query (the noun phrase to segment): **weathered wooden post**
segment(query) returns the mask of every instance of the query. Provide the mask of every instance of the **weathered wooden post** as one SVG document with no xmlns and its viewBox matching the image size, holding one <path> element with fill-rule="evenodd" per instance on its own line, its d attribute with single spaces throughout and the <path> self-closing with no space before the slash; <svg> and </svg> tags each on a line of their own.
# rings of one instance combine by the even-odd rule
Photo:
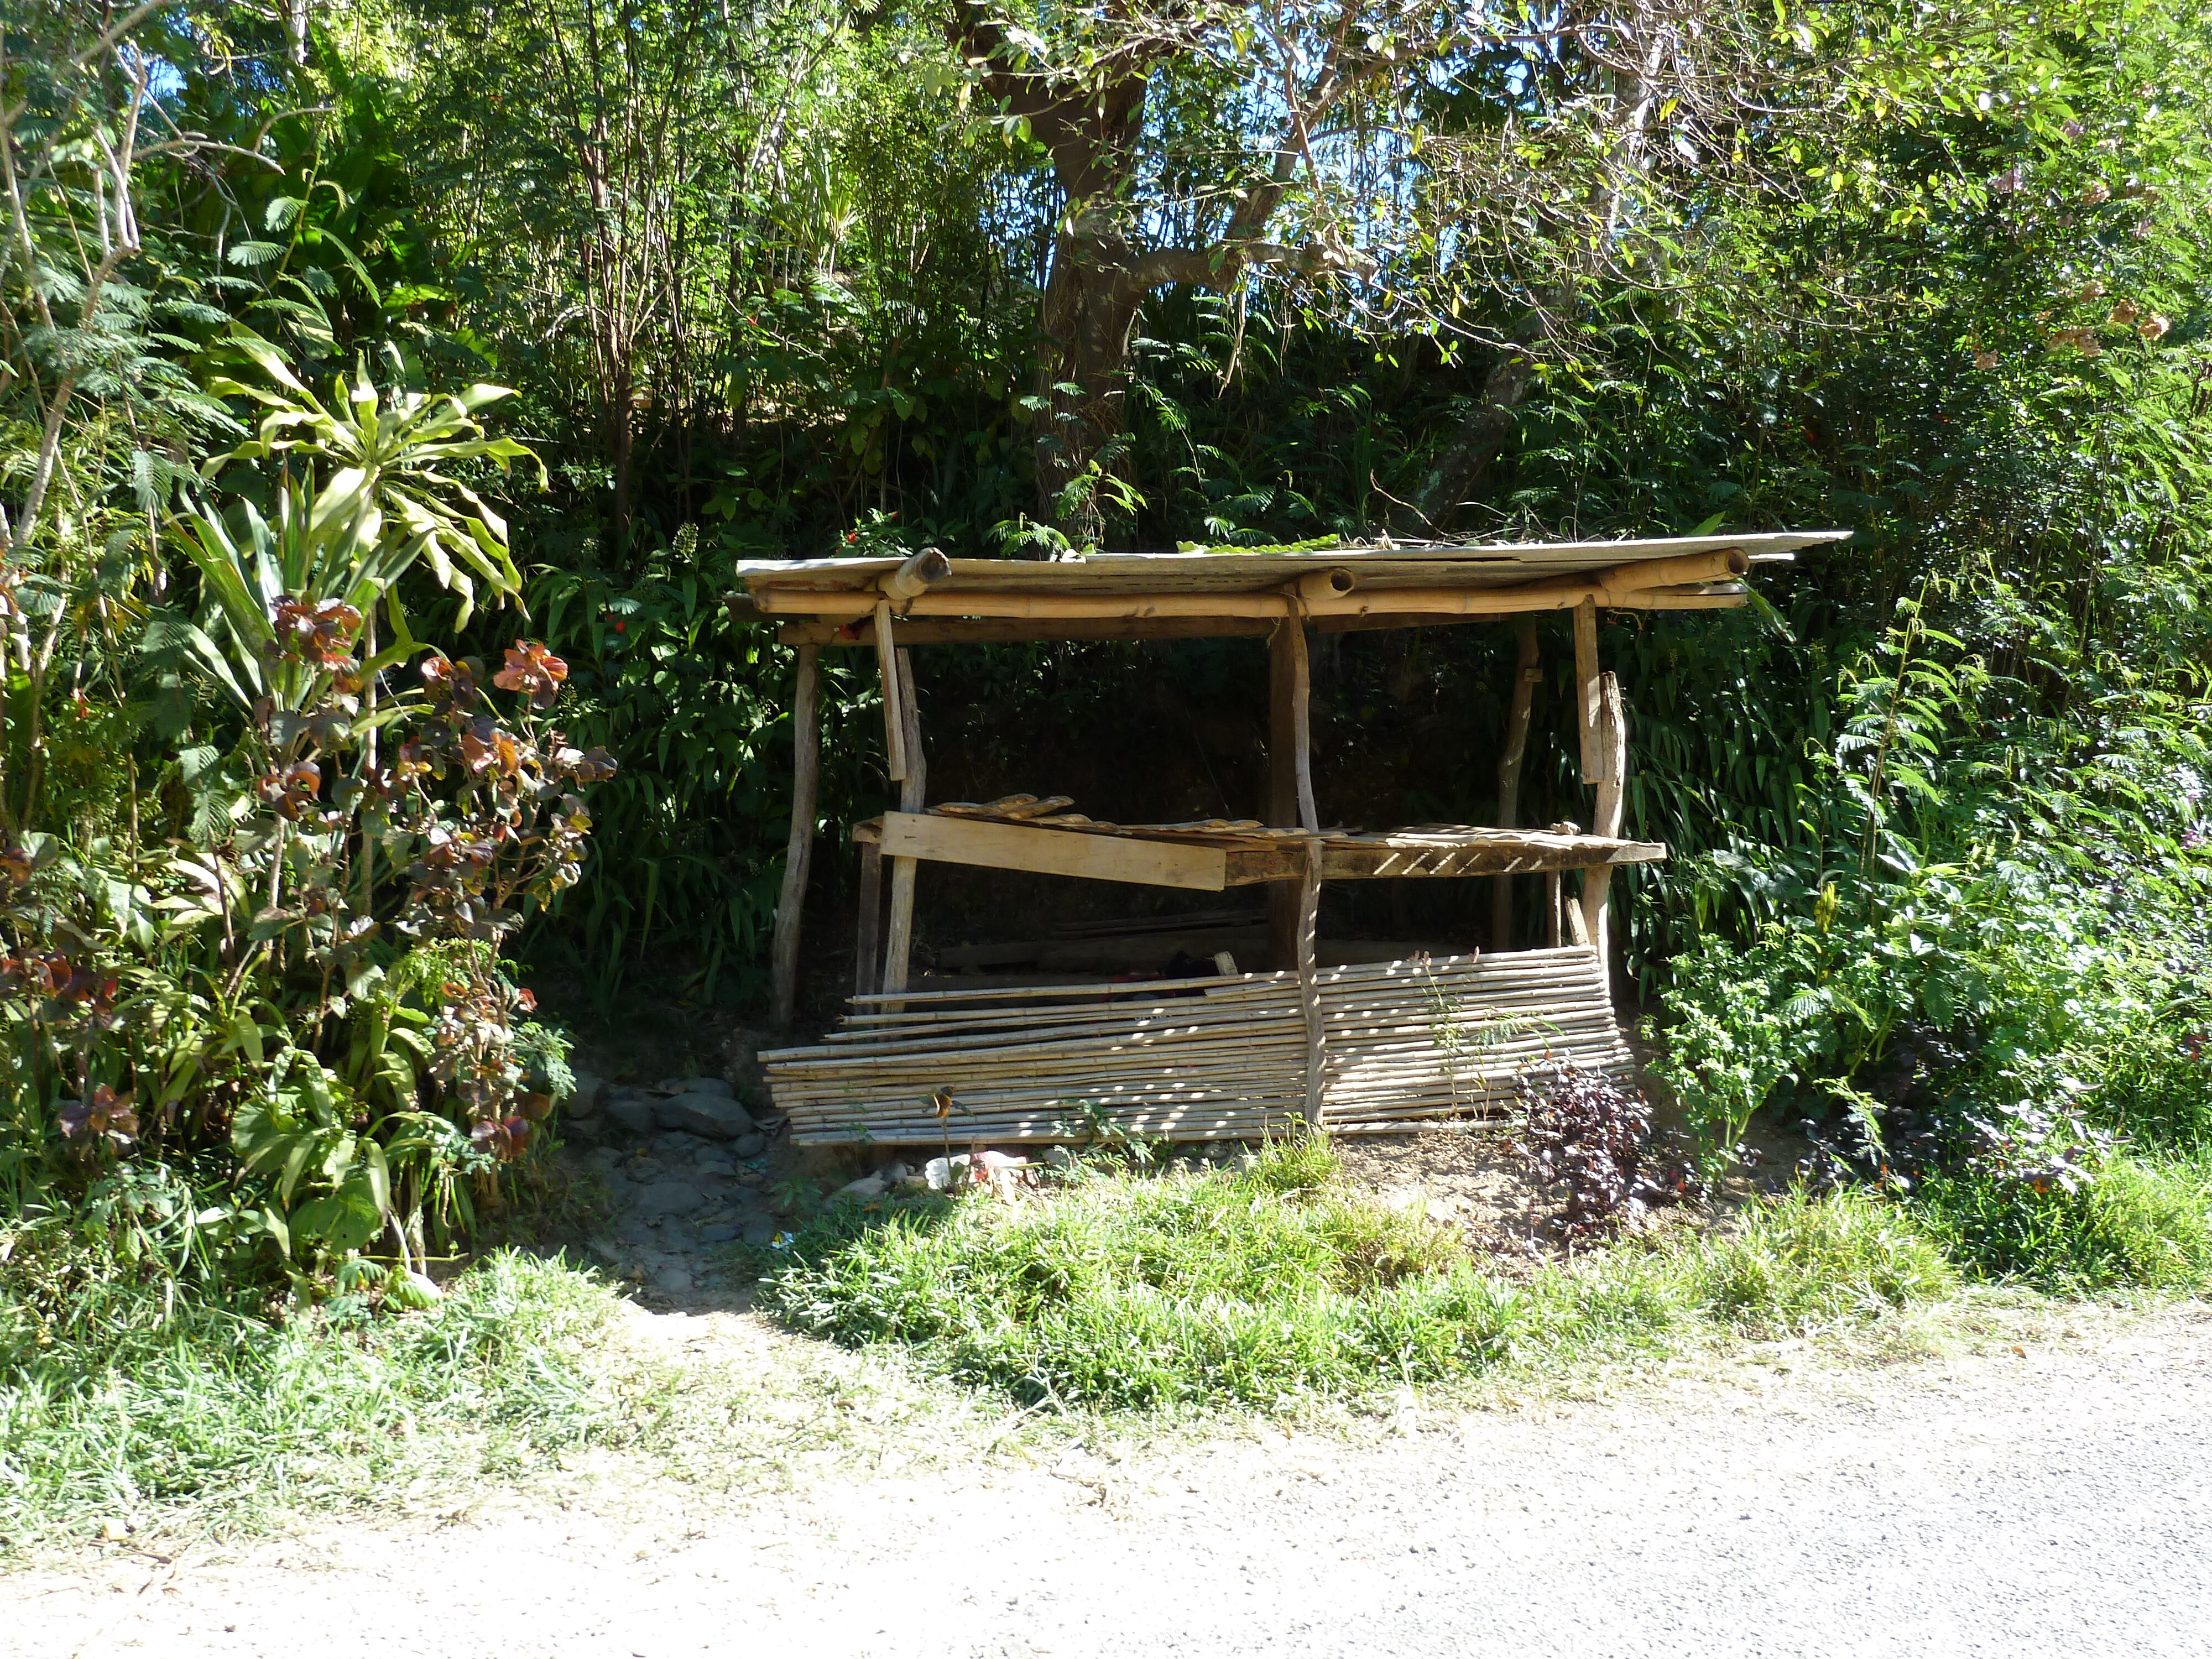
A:
<svg viewBox="0 0 2212 1659">
<path fill-rule="evenodd" d="M 1534 694 L 1541 677 L 1534 617 L 1526 617 L 1520 623 L 1516 683 L 1508 719 L 1505 744 L 1498 766 L 1499 789 L 1498 828 L 1517 828 L 1519 786 L 1532 720 Z M 1512 876 L 1503 873 L 1494 878 L 1490 947 L 1494 952 L 1508 950 L 1511 945 Z"/>
<path fill-rule="evenodd" d="M 1617 838 L 1621 826 L 1626 761 L 1626 717 L 1616 676 L 1601 670 L 1597 656 L 1595 600 L 1585 599 L 1576 608 L 1574 625 L 1578 719 L 1583 781 L 1596 792 L 1591 834 Z M 1609 973 L 1609 868 L 1585 870 L 1579 904 L 1569 915 L 1579 943 L 1587 943 L 1598 951 L 1601 963 Z"/>
<path fill-rule="evenodd" d="M 890 892 L 882 985 L 884 994 L 906 990 L 911 949 L 917 860 L 896 854 L 891 860 Z M 919 813 L 926 804 L 927 768 L 919 726 L 918 704 L 909 652 L 902 648 L 896 653 L 896 676 L 901 690 L 901 708 L 905 767 L 901 789 L 900 811 Z"/>
<path fill-rule="evenodd" d="M 1269 765 L 1267 823 L 1278 827 L 1298 827 L 1311 834 L 1318 830 L 1310 766 L 1310 671 L 1303 618 L 1291 615 L 1276 625 L 1270 637 Z M 1279 970 L 1297 966 L 1301 893 L 1285 881 L 1269 885 L 1269 967 Z"/>
<path fill-rule="evenodd" d="M 1626 721 L 1625 707 L 1617 677 L 1609 671 L 1601 675 L 1601 714 L 1598 736 L 1602 768 L 1596 783 L 1593 834 L 1617 839 L 1622 830 L 1626 760 Z M 1581 902 L 1589 937 L 1610 969 L 1609 890 L 1612 873 L 1609 866 L 1599 866 L 1584 871 Z"/>
<path fill-rule="evenodd" d="M 773 933 L 773 1018 L 775 1030 L 788 1033 L 794 1022 L 803 906 L 810 873 L 819 769 L 818 647 L 806 643 L 797 647 L 797 666 L 792 711 L 793 727 L 793 792 L 786 862 Z"/>
<path fill-rule="evenodd" d="M 881 932 L 883 902 L 882 862 L 879 844 L 872 837 L 861 842 L 859 887 L 859 909 L 854 993 L 857 995 L 873 994 L 879 989 L 882 963 Z"/>
</svg>

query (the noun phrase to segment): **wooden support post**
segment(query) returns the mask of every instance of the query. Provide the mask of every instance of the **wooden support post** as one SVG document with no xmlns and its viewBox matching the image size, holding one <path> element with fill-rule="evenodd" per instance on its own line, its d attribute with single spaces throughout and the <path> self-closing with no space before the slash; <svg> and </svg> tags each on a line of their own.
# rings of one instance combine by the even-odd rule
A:
<svg viewBox="0 0 2212 1659">
<path fill-rule="evenodd" d="M 1322 844 L 1317 836 L 1305 842 L 1305 868 L 1297 894 L 1297 958 L 1301 1006 L 1306 1040 L 1304 1118 L 1310 1129 L 1322 1125 L 1325 1096 L 1326 1048 L 1325 1025 L 1317 980 L 1317 915 L 1322 884 Z"/>
<path fill-rule="evenodd" d="M 793 745 L 793 798 L 786 861 L 773 934 L 773 1018 L 775 1031 L 789 1033 L 795 1018 L 802 915 L 814 836 L 819 754 L 817 701 L 818 647 L 810 645 L 799 647 L 792 712 Z"/>
<path fill-rule="evenodd" d="M 907 985 L 910 957 L 917 860 L 895 856 L 891 861 L 891 878 L 882 989 L 886 994 L 903 991 Z M 918 706 L 909 653 L 901 648 L 895 653 L 896 674 L 899 684 L 905 768 L 902 781 L 901 811 L 919 813 L 926 804 L 926 763 L 919 729 Z"/>
<path fill-rule="evenodd" d="M 891 623 L 891 608 L 888 599 L 879 599 L 875 607 L 874 629 L 885 732 L 886 776 L 893 781 L 902 781 L 906 775 L 905 723 L 901 708 L 902 698 Z"/>
<path fill-rule="evenodd" d="M 1562 942 L 1563 884 L 1561 873 L 1556 871 L 1546 873 L 1547 915 L 1545 933 L 1546 945 L 1549 948 L 1558 949 Z"/>
<path fill-rule="evenodd" d="M 1601 763 L 1598 751 L 1597 733 L 1601 692 L 1597 648 L 1595 600 L 1585 599 L 1574 609 L 1573 632 L 1581 769 L 1585 784 L 1595 783 Z"/>
<path fill-rule="evenodd" d="M 1595 781 L 1595 799 L 1592 834 L 1618 838 L 1622 828 L 1626 758 L 1626 717 L 1617 676 L 1609 672 L 1602 674 L 1597 737 L 1601 764 Z M 1588 939 L 1610 969 L 1609 898 L 1610 869 L 1601 866 L 1584 871 L 1580 905 Z"/>
<path fill-rule="evenodd" d="M 880 847 L 871 841 L 861 847 L 859 890 L 859 915 L 854 976 L 854 995 L 864 996 L 877 994 L 880 986 L 883 878 Z"/>
<path fill-rule="evenodd" d="M 1279 623 L 1270 639 L 1269 772 L 1266 822 L 1275 827 L 1299 827 L 1311 833 L 1319 829 L 1310 775 L 1310 675 L 1303 622 L 1291 617 Z M 1300 896 L 1287 882 L 1269 889 L 1269 966 L 1278 971 L 1296 966 Z"/>
<path fill-rule="evenodd" d="M 1541 677 L 1535 621 L 1530 617 L 1520 623 L 1515 687 L 1508 720 L 1505 744 L 1498 765 L 1499 788 L 1498 828 L 1516 828 L 1520 781 L 1532 719 L 1534 694 Z M 1511 949 L 1512 877 L 1502 874 L 1494 878 L 1490 948 L 1493 952 Z"/>
</svg>

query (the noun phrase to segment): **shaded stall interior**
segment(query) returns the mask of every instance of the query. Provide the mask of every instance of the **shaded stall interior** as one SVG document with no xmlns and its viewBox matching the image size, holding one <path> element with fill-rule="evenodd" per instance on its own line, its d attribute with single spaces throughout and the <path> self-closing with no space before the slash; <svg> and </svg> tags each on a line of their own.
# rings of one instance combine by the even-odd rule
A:
<svg viewBox="0 0 2212 1659">
<path fill-rule="evenodd" d="M 800 1142 L 1085 1139 L 1107 1126 L 1182 1139 L 1249 1134 L 1285 1118 L 1359 1133 L 1404 1129 L 1438 1117 L 1502 1115 L 1522 1071 L 1548 1058 L 1618 1069 L 1629 1061 L 1609 1004 L 1610 875 L 1614 867 L 1664 859 L 1664 847 L 1620 839 L 1628 727 L 1617 680 L 1597 660 L 1601 611 L 1720 609 L 1746 604 L 1751 568 L 1842 532 L 1485 546 L 1438 544 L 1097 556 L 1052 562 L 861 558 L 744 563 L 741 613 L 772 620 L 795 652 L 793 811 L 775 941 L 775 1011 L 779 1030 L 792 1025 L 820 761 L 817 694 L 822 650 L 871 651 L 883 686 L 885 770 L 899 788 L 898 809 L 854 828 L 860 898 L 854 992 L 844 1017 L 821 1043 L 763 1054 L 771 1089 Z M 1131 824 L 1088 817 L 1063 795 L 931 804 L 911 652 L 939 642 L 1264 636 L 1269 653 L 1266 817 Z M 1379 831 L 1322 825 L 1314 803 L 1309 634 L 1481 622 L 1518 623 L 1517 680 L 1498 747 L 1498 824 L 1407 824 Z M 1066 936 L 939 951 L 935 975 L 913 975 L 915 896 L 925 863 L 1221 894 L 1218 908 Z M 1540 883 L 1540 939 L 1473 955 L 1323 943 L 1316 933 L 1322 885 L 1383 879 L 1488 881 L 1493 944 L 1510 938 L 1513 883 Z M 1536 617 L 1571 617 L 1576 727 L 1591 823 L 1526 828 L 1513 822 L 1538 676 Z M 1151 977 L 1104 976 L 1117 951 Z M 1054 951 L 1092 973 L 1054 969 Z M 1158 974 L 1172 938 L 1172 977 Z"/>
</svg>

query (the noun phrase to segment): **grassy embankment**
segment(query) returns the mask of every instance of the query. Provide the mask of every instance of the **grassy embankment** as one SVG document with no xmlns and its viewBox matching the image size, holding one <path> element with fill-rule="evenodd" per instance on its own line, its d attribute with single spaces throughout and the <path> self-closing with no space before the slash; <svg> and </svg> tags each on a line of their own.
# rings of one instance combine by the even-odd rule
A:
<svg viewBox="0 0 2212 1659">
<path fill-rule="evenodd" d="M 1040 1202 L 928 1199 L 870 1209 L 835 1203 L 765 1264 L 760 1304 L 794 1327 L 850 1349 L 896 1352 L 927 1375 L 975 1390 L 912 1389 L 878 1411 L 959 1440 L 1018 1401 L 1071 1413 L 1364 1405 L 1403 1390 L 1656 1357 L 1748 1339 L 1864 1328 L 1984 1280 L 2063 1297 L 2136 1291 L 2186 1292 L 2212 1285 L 2212 1166 L 2191 1159 L 2116 1160 L 2076 1194 L 1936 1184 L 1901 1203 L 1854 1191 L 1762 1202 L 1715 1226 L 1686 1225 L 1511 1275 L 1466 1254 L 1453 1233 L 1348 1189 L 1325 1142 L 1277 1145 L 1243 1170 L 1158 1174 L 1088 1166 Z M 829 1448 L 864 1377 L 776 1379 L 665 1362 L 625 1335 L 617 1292 L 589 1272 L 512 1252 L 488 1257 L 428 1310 L 372 1315 L 347 1299 L 289 1318 L 241 1296 L 214 1300 L 51 1221 L 0 1232 L 0 1549 L 129 1526 L 247 1526 L 292 1510 L 386 1504 L 614 1455 L 648 1468 L 781 1474 L 805 1448 Z"/>
</svg>

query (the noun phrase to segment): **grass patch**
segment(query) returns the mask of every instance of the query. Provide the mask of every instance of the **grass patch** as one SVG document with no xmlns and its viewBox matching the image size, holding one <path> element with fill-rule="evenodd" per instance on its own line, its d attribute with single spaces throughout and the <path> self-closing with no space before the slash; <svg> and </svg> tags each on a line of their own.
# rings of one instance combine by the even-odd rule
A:
<svg viewBox="0 0 2212 1659">
<path fill-rule="evenodd" d="M 879 1216 L 839 1206 L 794 1242 L 793 1258 L 763 1279 L 758 1300 L 801 1329 L 852 1346 L 900 1343 L 939 1374 L 1031 1402 L 1112 1409 L 1231 1404 L 1273 1408 L 1310 1395 L 1351 1400 L 1478 1375 L 1517 1361 L 1653 1351 L 1705 1335 L 1808 1329 L 1944 1293 L 1955 1280 L 1943 1254 L 1893 1207 L 1856 1194 L 1781 1200 L 1725 1240 L 1685 1233 L 1677 1242 L 1622 1249 L 1517 1280 L 1482 1270 L 1445 1229 L 1343 1193 L 1325 1142 L 1278 1145 L 1243 1173 L 1093 1177 L 1043 1203 L 1004 1206 L 984 1200 L 925 1203 Z"/>
<path fill-rule="evenodd" d="M 2114 1158 L 2075 1190 L 2037 1192 L 2027 1183 L 1960 1177 L 1927 1179 L 1915 1195 L 1915 1207 L 1928 1230 L 1957 1261 L 1980 1277 L 2015 1280 L 2051 1292 L 2080 1294 L 2127 1288 L 2190 1292 L 2212 1287 L 2212 1155 Z"/>
<path fill-rule="evenodd" d="M 161 1518 L 243 1522 L 261 1508 L 358 1504 L 418 1484 L 516 1473 L 574 1447 L 632 1441 L 651 1423 L 653 1381 L 641 1366 L 611 1362 L 617 1299 L 597 1279 L 557 1263 L 501 1252 L 459 1279 L 431 1310 L 348 1326 L 317 1313 L 274 1320 L 244 1300 L 212 1303 L 166 1281 L 149 1283 L 90 1270 L 81 1255 L 58 1265 L 51 1250 L 41 1259 L 17 1254 L 0 1289 L 0 1543 L 14 1547 L 53 1534 Z M 59 1279 L 70 1293 L 60 1304 L 24 1282 L 34 1270 Z"/>
</svg>

